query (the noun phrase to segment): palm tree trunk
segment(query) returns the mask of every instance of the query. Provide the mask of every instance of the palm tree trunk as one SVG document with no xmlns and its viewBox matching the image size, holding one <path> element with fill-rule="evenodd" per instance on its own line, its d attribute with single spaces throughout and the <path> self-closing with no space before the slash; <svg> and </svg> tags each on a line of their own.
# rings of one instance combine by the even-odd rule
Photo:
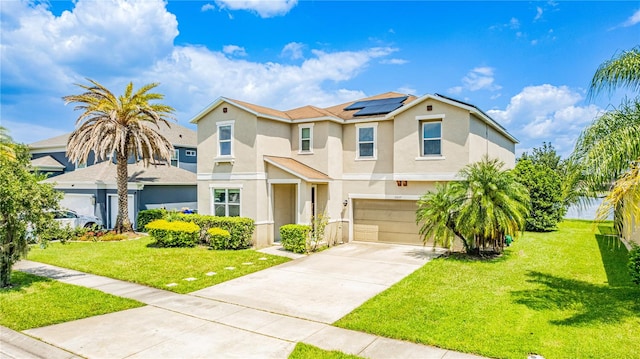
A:
<svg viewBox="0 0 640 359">
<path fill-rule="evenodd" d="M 133 232 L 132 224 L 129 219 L 128 208 L 128 176 L 127 159 L 126 155 L 118 153 L 116 157 L 117 161 L 117 181 L 118 203 L 118 213 L 115 226 L 114 228 L 117 233 L 129 232 Z"/>
</svg>

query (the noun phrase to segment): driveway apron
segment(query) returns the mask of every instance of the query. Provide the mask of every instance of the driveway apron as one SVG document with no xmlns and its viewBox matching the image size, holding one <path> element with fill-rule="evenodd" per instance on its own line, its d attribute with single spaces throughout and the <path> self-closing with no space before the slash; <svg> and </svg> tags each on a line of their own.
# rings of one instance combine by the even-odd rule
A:
<svg viewBox="0 0 640 359">
<path fill-rule="evenodd" d="M 193 295 L 217 300 L 284 315 L 325 323 L 333 323 L 359 306 L 367 300 L 386 289 L 423 265 L 429 260 L 443 253 L 428 247 L 352 242 L 274 267 L 191 293 Z"/>
</svg>

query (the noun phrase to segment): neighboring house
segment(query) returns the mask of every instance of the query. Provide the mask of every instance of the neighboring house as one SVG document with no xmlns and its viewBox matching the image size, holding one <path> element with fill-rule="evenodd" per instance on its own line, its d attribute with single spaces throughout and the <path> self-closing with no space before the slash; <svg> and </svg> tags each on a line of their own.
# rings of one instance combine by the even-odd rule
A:
<svg viewBox="0 0 640 359">
<path fill-rule="evenodd" d="M 72 133 L 68 133 L 32 143 L 29 146 L 32 157 L 32 166 L 40 172 L 48 174 L 49 177 L 55 176 L 81 168 L 93 165 L 95 161 L 93 153 L 90 155 L 86 164 L 73 163 L 69 161 L 66 155 L 68 139 Z M 197 137 L 196 132 L 192 130 L 171 122 L 170 128 L 163 124 L 159 125 L 159 132 L 169 140 L 173 145 L 175 150 L 171 160 L 171 165 L 188 170 L 195 173 L 197 160 Z"/>
<path fill-rule="evenodd" d="M 190 121 L 198 125 L 198 213 L 228 216 L 245 216 L 256 220 L 256 246 L 264 246 L 279 240 L 279 227 L 288 223 L 308 224 L 315 215 L 323 214 L 329 217 L 328 236 L 337 242 L 350 240 L 417 244 L 422 243 L 415 223 L 416 201 L 437 183 L 455 180 L 457 172 L 467 164 L 478 161 L 485 155 L 502 159 L 510 169 L 515 166 L 514 148 L 517 140 L 495 121 L 475 106 L 440 95 L 427 95 L 420 97 L 391 92 L 327 108 L 306 106 L 287 111 L 281 111 L 223 97 L 216 100 Z"/>
<path fill-rule="evenodd" d="M 622 238 L 626 240 L 628 245 L 629 249 L 632 242 L 640 246 L 640 218 L 629 213 L 624 215 L 623 220 Z M 634 200 L 630 193 L 625 201 L 631 202 Z M 635 203 L 634 205 L 638 206 L 640 203 Z"/>
<path fill-rule="evenodd" d="M 165 164 L 158 164 L 145 167 L 142 163 L 128 164 L 128 210 L 130 219 L 135 226 L 138 211 L 146 209 L 157 208 L 178 209 L 185 208 L 193 208 L 197 206 L 196 174 L 187 170 Z M 116 165 L 107 160 L 95 165 L 46 179 L 44 182 L 54 184 L 54 188 L 63 192 L 65 196 L 60 205 L 72 209 L 81 214 L 89 214 L 97 216 L 107 228 L 113 228 L 118 210 L 117 183 Z"/>
<path fill-rule="evenodd" d="M 40 172 L 48 174 L 48 178 L 45 182 L 56 183 L 55 188 L 65 193 L 60 205 L 82 214 L 98 216 L 108 228 L 112 228 L 117 213 L 116 166 L 110 161 L 105 161 L 95 164 L 95 159 L 92 153 L 86 164 L 71 163 L 66 156 L 66 148 L 70 133 L 33 143 L 29 145 L 32 158 L 31 165 Z M 161 163 L 144 168 L 141 164 L 129 163 L 129 214 L 134 224 L 139 210 L 162 207 L 169 209 L 193 208 L 197 207 L 196 187 L 197 137 L 195 131 L 173 123 L 170 128 L 163 124 L 159 125 L 159 132 L 171 142 L 175 149 L 170 164 Z"/>
</svg>

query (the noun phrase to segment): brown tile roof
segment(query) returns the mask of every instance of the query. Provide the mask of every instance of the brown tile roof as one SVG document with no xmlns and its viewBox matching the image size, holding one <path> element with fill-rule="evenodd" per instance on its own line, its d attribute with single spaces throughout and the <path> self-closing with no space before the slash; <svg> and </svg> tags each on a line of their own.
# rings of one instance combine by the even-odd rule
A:
<svg viewBox="0 0 640 359">
<path fill-rule="evenodd" d="M 308 182 L 325 183 L 332 179 L 325 174 L 292 158 L 286 157 L 268 156 L 264 156 L 264 160 L 269 163 L 304 180 Z"/>
<path fill-rule="evenodd" d="M 344 111 L 344 108 L 356 102 L 361 101 L 400 97 L 409 96 L 402 104 L 405 105 L 418 98 L 416 96 L 393 92 L 389 92 L 380 94 L 333 106 L 326 108 L 320 108 L 309 105 L 289 110 L 282 111 L 237 100 L 231 99 L 226 99 L 231 102 L 244 107 L 256 113 L 289 120 L 299 120 L 323 117 L 328 117 L 339 118 L 345 120 L 354 119 L 353 115 L 359 110 Z M 379 115 L 373 116 L 358 116 L 358 118 L 379 117 Z"/>
<path fill-rule="evenodd" d="M 65 166 L 51 156 L 45 156 L 35 159 L 31 160 L 31 163 L 32 167 L 37 168 L 50 168 L 61 169 L 61 170 L 65 168 Z"/>
<path fill-rule="evenodd" d="M 380 94 L 337 105 L 330 107 L 326 108 L 325 110 L 333 114 L 335 116 L 347 120 L 354 119 L 353 114 L 359 111 L 357 110 L 346 111 L 343 109 L 356 102 L 371 100 L 391 98 L 401 97 L 408 96 L 408 97 L 403 103 L 403 105 L 406 105 L 418 98 L 416 96 L 410 95 L 394 92 L 388 92 L 386 93 Z M 373 116 L 358 116 L 358 118 L 377 117 L 381 115 L 375 115 Z"/>
<path fill-rule="evenodd" d="M 266 107 L 253 104 L 242 101 L 231 99 L 227 99 L 235 103 L 251 110 L 258 113 L 276 117 L 280 117 L 286 119 L 291 119 L 285 112 Z"/>
<path fill-rule="evenodd" d="M 140 161 L 136 164 L 128 164 L 129 183 L 152 184 L 189 184 L 196 185 L 196 174 L 192 172 L 176 167 L 165 165 L 150 165 L 146 168 Z M 116 165 L 109 161 L 105 161 L 100 163 L 47 179 L 43 182 L 54 183 L 72 183 L 85 182 L 94 183 L 115 184 L 117 176 L 116 169 Z"/>
</svg>

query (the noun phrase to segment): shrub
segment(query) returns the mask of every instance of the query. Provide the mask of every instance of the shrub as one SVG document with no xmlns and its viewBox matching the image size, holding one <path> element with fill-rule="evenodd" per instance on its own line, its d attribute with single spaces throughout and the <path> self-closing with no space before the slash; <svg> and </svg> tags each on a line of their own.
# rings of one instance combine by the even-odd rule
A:
<svg viewBox="0 0 640 359">
<path fill-rule="evenodd" d="M 220 250 L 231 249 L 230 239 L 231 237 L 229 231 L 216 227 L 217 228 L 212 228 L 207 231 L 209 237 L 209 241 L 210 245 L 213 249 Z"/>
<path fill-rule="evenodd" d="M 138 212 L 137 225 L 137 229 L 142 232 L 146 232 L 145 226 L 152 221 L 160 219 L 164 219 L 168 212 L 164 209 L 149 209 L 147 210 L 142 210 Z"/>
<path fill-rule="evenodd" d="M 207 215 L 191 214 L 176 214 L 174 220 L 196 223 L 200 228 L 200 243 L 209 243 L 210 241 L 207 231 L 212 228 L 219 228 L 227 230 L 230 234 L 228 242 L 228 249 L 245 249 L 252 246 L 252 237 L 255 226 L 252 219 L 244 217 L 220 217 Z"/>
<path fill-rule="evenodd" d="M 175 222 L 171 222 L 161 219 L 150 222 L 145 226 L 151 236 L 155 239 L 157 245 L 161 247 L 193 247 L 197 244 L 200 227 L 194 223 L 177 221 Z"/>
<path fill-rule="evenodd" d="M 630 273 L 632 281 L 636 284 L 640 285 L 640 246 L 634 244 L 632 249 L 629 253 L 629 261 L 628 266 Z"/>
<path fill-rule="evenodd" d="M 283 248 L 287 250 L 291 251 L 295 253 L 307 253 L 307 241 L 311 230 L 311 226 L 307 225 L 292 224 L 288 224 L 280 227 L 279 231 Z"/>
</svg>

